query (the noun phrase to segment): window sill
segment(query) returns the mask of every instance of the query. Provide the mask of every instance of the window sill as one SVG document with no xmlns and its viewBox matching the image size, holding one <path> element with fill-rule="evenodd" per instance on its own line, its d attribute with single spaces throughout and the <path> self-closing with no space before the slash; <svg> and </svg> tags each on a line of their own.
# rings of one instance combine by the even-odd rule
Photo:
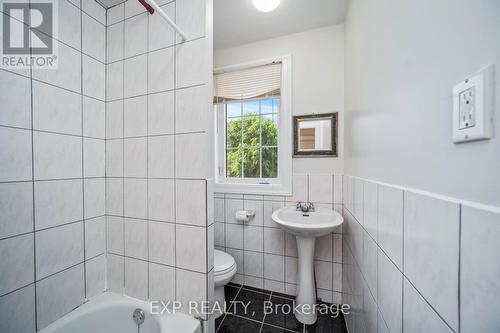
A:
<svg viewBox="0 0 500 333">
<path fill-rule="evenodd" d="M 219 182 L 214 184 L 214 192 L 220 193 L 243 194 L 266 195 L 288 196 L 292 195 L 291 191 L 291 187 L 288 188 L 282 184 L 277 183 L 275 184 L 262 184 L 240 183 L 223 183 Z"/>
</svg>

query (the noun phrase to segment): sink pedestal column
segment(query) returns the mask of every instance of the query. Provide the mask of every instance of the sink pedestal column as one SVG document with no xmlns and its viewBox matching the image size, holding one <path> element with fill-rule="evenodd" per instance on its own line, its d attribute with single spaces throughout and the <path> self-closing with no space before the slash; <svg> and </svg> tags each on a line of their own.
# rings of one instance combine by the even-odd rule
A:
<svg viewBox="0 0 500 333">
<path fill-rule="evenodd" d="M 316 301 L 316 295 L 314 275 L 314 263 L 315 241 L 315 237 L 308 238 L 306 237 L 296 236 L 298 253 L 298 282 L 296 302 L 298 306 L 299 311 L 295 313 L 297 320 L 302 323 L 310 325 L 315 323 L 317 318 L 316 311 L 313 311 Z"/>
</svg>

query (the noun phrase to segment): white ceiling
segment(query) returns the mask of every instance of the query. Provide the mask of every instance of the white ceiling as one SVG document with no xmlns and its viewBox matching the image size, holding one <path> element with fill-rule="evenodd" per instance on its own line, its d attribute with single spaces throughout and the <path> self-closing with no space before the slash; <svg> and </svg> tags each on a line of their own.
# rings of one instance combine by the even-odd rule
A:
<svg viewBox="0 0 500 333">
<path fill-rule="evenodd" d="M 271 13 L 262 13 L 253 6 L 252 0 L 214 0 L 214 48 L 219 49 L 267 39 L 316 28 L 344 22 L 347 0 L 282 0 L 278 8 Z"/>
</svg>

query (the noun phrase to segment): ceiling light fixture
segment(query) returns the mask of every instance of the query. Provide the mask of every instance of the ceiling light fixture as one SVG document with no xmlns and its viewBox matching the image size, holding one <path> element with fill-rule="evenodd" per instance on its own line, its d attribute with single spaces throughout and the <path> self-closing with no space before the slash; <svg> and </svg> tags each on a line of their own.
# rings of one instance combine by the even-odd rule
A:
<svg viewBox="0 0 500 333">
<path fill-rule="evenodd" d="M 253 0 L 254 7 L 255 6 L 259 11 L 264 12 L 270 12 L 274 10 L 279 6 L 280 2 L 280 0 Z"/>
</svg>

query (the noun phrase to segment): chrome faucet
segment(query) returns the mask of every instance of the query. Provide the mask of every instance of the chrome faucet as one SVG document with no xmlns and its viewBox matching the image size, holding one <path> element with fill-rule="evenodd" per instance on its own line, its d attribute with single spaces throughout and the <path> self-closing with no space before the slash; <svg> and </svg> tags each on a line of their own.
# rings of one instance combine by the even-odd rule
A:
<svg viewBox="0 0 500 333">
<path fill-rule="evenodd" d="M 299 201 L 296 206 L 296 210 L 299 211 L 301 211 L 305 213 L 312 212 L 316 211 L 315 210 L 314 204 L 311 202 L 303 202 Z"/>
</svg>

